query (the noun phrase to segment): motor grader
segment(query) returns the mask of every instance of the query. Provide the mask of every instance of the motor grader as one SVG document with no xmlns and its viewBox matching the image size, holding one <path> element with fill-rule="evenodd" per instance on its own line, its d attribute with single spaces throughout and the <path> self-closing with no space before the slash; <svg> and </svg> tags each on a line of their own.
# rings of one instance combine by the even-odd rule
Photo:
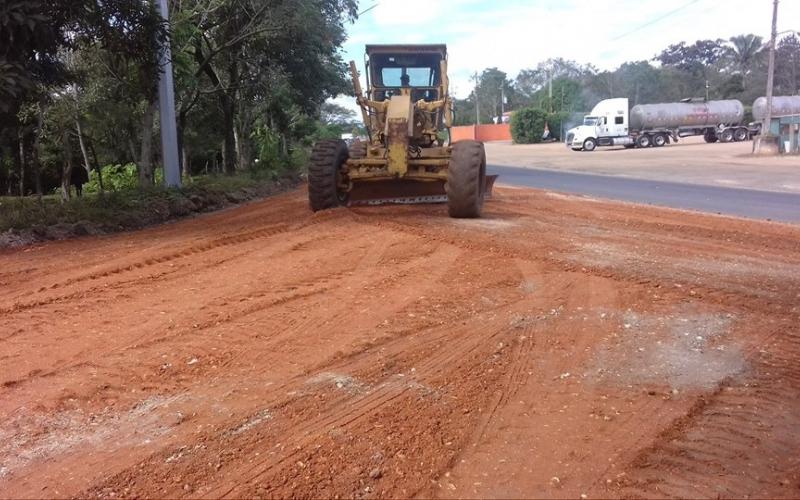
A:
<svg viewBox="0 0 800 500">
<path fill-rule="evenodd" d="M 311 209 L 317 211 L 343 205 L 364 204 L 447 202 L 449 215 L 460 218 L 479 217 L 485 197 L 491 188 L 494 179 L 491 175 L 487 183 L 485 151 L 482 142 L 465 140 L 450 144 L 448 130 L 452 122 L 452 101 L 448 93 L 446 45 L 367 45 L 365 58 L 367 93 L 363 94 L 355 62 L 349 62 L 356 98 L 368 136 L 368 142 L 356 142 L 349 147 L 343 140 L 322 140 L 314 145 L 308 170 L 308 190 Z"/>
</svg>

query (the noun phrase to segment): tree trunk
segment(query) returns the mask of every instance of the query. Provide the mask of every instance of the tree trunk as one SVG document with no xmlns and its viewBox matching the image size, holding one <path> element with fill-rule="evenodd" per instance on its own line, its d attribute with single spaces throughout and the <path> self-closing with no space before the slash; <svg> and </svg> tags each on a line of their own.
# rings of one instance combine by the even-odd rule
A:
<svg viewBox="0 0 800 500">
<path fill-rule="evenodd" d="M 148 106 L 144 114 L 142 121 L 141 146 L 138 165 L 139 175 L 139 184 L 141 188 L 152 186 L 154 182 L 153 176 L 152 157 L 152 139 L 154 123 L 154 118 L 156 106 L 156 102 L 151 102 Z"/>
<path fill-rule="evenodd" d="M 72 161 L 72 151 L 69 136 L 69 132 L 67 129 L 63 134 L 63 142 L 65 161 L 62 171 L 61 188 L 62 186 L 61 195 L 62 203 L 68 201 L 71 195 L 70 188 L 71 190 L 71 175 L 73 166 Z"/>
<path fill-rule="evenodd" d="M 19 191 L 19 196 L 22 197 L 24 196 L 24 187 L 25 165 L 25 156 L 24 137 L 24 133 L 21 125 L 18 131 L 19 161 L 19 183 L 18 187 Z"/>
<path fill-rule="evenodd" d="M 89 146 L 91 151 L 95 166 L 98 176 L 98 182 L 100 190 L 101 195 L 105 194 L 104 184 L 102 172 L 102 167 L 98 160 L 96 151 L 92 142 L 91 141 Z"/>
<path fill-rule="evenodd" d="M 41 177 L 41 165 L 39 155 L 39 150 L 41 139 L 41 133 L 43 126 L 44 116 L 43 107 L 43 103 L 40 102 L 37 114 L 37 121 L 32 152 L 32 164 L 34 171 L 35 185 L 36 193 L 40 200 L 40 202 L 43 193 L 43 189 Z"/>
<path fill-rule="evenodd" d="M 221 95 L 221 103 L 223 110 L 223 125 L 224 135 L 223 164 L 224 172 L 228 175 L 235 175 L 236 149 L 234 131 L 234 106 L 233 101 L 224 91 Z"/>
<path fill-rule="evenodd" d="M 76 115 L 75 123 L 76 127 L 76 131 L 83 160 L 84 164 L 84 168 L 87 174 L 87 178 L 89 178 L 91 171 L 91 165 L 89 160 L 88 153 L 83 136 L 79 118 Z"/>
<path fill-rule="evenodd" d="M 182 178 L 189 178 L 191 174 L 189 166 L 189 161 L 188 152 L 183 144 L 180 149 L 181 153 L 181 162 Z"/>
</svg>

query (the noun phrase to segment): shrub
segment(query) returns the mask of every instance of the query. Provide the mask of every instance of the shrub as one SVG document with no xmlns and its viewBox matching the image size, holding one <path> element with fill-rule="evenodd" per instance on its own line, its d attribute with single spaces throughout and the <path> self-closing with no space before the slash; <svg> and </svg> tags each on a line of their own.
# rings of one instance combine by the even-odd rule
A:
<svg viewBox="0 0 800 500">
<path fill-rule="evenodd" d="M 536 108 L 524 108 L 517 111 L 512 115 L 511 122 L 511 131 L 513 142 L 519 144 L 523 144 L 540 143 L 542 140 L 542 136 L 548 115 L 544 110 Z"/>
</svg>

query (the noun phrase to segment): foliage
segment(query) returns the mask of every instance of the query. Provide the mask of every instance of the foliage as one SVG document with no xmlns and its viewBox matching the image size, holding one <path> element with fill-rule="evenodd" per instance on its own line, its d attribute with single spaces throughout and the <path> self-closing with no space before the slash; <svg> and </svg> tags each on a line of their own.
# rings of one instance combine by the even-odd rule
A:
<svg viewBox="0 0 800 500">
<path fill-rule="evenodd" d="M 529 107 L 518 110 L 512 115 L 511 122 L 511 133 L 514 143 L 521 144 L 541 143 L 544 130 L 545 124 L 548 118 L 547 112 L 541 109 Z"/>
<path fill-rule="evenodd" d="M 0 232 L 10 230 L 30 230 L 41 239 L 48 239 L 49 228 L 56 225 L 67 226 L 59 229 L 78 235 L 93 231 L 107 232 L 141 227 L 198 212 L 210 210 L 275 192 L 281 187 L 276 185 L 273 178 L 265 181 L 252 176 L 243 175 L 235 177 L 215 176 L 202 176 L 194 178 L 181 189 L 170 189 L 161 187 L 120 189 L 103 195 L 88 194 L 81 198 L 74 198 L 62 204 L 55 196 L 44 196 L 39 201 L 0 197 Z M 296 184 L 296 177 L 284 177 L 280 185 L 290 186 Z"/>
</svg>

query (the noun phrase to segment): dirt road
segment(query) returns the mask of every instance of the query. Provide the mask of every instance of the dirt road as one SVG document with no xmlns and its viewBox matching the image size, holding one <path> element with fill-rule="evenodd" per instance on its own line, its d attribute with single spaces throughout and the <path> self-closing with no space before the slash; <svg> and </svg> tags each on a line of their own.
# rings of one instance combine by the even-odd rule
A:
<svg viewBox="0 0 800 500">
<path fill-rule="evenodd" d="M 488 204 L 484 220 L 451 220 L 443 206 L 357 208 L 309 214 L 303 190 L 217 214 L 134 233 L 54 243 L 0 254 L 0 496 L 5 497 L 431 496 L 460 497 L 800 496 L 800 228 L 598 201 L 557 194 L 506 188 Z"/>
</svg>

